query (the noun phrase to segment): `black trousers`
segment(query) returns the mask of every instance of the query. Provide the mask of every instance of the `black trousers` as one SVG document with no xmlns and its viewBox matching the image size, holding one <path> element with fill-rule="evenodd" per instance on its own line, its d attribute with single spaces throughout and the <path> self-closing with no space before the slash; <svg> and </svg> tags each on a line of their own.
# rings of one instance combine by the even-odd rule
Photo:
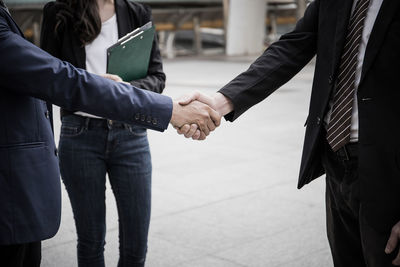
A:
<svg viewBox="0 0 400 267">
<path fill-rule="evenodd" d="M 7 245 L 0 245 L 0 266 L 5 267 L 39 267 L 41 260 L 41 241 L 37 242 L 29 243 L 25 244 Z"/>
<path fill-rule="evenodd" d="M 335 267 L 392 267 L 391 261 L 396 257 L 398 250 L 390 255 L 386 255 L 384 251 L 390 234 L 390 229 L 385 233 L 378 233 L 364 220 L 362 203 L 360 203 L 359 194 L 358 159 L 357 144 L 353 144 L 349 145 L 337 152 L 333 152 L 327 143 L 324 145 L 323 164 L 326 171 L 326 195 L 327 233 Z"/>
</svg>

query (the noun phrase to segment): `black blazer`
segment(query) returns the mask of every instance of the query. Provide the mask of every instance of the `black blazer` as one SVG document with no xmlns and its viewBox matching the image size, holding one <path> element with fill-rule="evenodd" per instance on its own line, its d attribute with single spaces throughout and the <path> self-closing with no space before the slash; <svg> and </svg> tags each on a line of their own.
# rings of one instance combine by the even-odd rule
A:
<svg viewBox="0 0 400 267">
<path fill-rule="evenodd" d="M 45 5 L 43 12 L 43 18 L 41 38 L 41 48 L 48 52 L 54 56 L 70 63 L 79 68 L 86 69 L 86 58 L 85 47 L 81 43 L 71 27 L 72 23 L 68 22 L 57 34 L 55 33 L 56 17 L 59 8 L 55 2 L 50 2 Z M 152 20 L 151 12 L 150 8 L 142 4 L 133 2 L 126 0 L 115 0 L 115 6 L 118 28 L 118 34 L 119 38 Z M 162 60 L 156 36 L 155 35 L 148 70 L 148 75 L 142 79 L 130 81 L 131 84 L 137 87 L 159 93 L 162 93 L 165 87 L 166 76 L 163 71 Z M 64 110 L 62 110 L 62 114 L 71 113 Z"/>
<path fill-rule="evenodd" d="M 248 70 L 240 75 L 219 91 L 232 100 L 235 109 L 226 119 L 233 121 L 249 108 L 261 101 L 293 77 L 316 55 L 316 65 L 302 158 L 298 187 L 300 188 L 323 174 L 324 170 L 321 164 L 321 145 L 325 137 L 322 133 L 323 121 L 332 90 L 338 74 L 338 66 L 344 43 L 353 0 L 315 0 L 308 7 L 303 18 L 298 23 L 293 31 L 282 36 L 280 40 L 272 45 L 252 64 Z M 372 31 L 366 51 L 358 93 L 359 125 L 359 175 L 361 183 L 362 206 L 366 211 L 366 217 L 374 227 L 382 231 L 387 231 L 400 220 L 400 125 L 398 121 L 400 117 L 400 85 L 399 81 L 400 67 L 400 0 L 384 0 Z"/>
</svg>

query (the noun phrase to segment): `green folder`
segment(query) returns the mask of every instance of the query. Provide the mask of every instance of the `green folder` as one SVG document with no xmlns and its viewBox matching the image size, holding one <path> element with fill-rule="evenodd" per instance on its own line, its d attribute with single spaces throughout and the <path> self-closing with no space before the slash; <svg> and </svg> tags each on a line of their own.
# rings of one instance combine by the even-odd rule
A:
<svg viewBox="0 0 400 267">
<path fill-rule="evenodd" d="M 135 30 L 118 40 L 118 42 L 107 49 L 107 73 L 115 74 L 121 77 L 123 81 L 127 82 L 143 78 L 147 75 L 151 52 L 155 33 L 155 29 L 151 22 Z"/>
</svg>

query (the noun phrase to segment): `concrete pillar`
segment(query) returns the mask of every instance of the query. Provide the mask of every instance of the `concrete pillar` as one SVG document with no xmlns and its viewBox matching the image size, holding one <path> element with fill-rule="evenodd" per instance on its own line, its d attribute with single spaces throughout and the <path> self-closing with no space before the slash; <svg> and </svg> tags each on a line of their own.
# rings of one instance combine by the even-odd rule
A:
<svg viewBox="0 0 400 267">
<path fill-rule="evenodd" d="M 256 54 L 262 52 L 264 47 L 265 27 L 266 9 L 267 7 L 266 0 L 230 0 L 228 9 L 229 13 L 227 29 L 227 38 L 226 51 L 227 55 L 241 55 Z"/>
</svg>

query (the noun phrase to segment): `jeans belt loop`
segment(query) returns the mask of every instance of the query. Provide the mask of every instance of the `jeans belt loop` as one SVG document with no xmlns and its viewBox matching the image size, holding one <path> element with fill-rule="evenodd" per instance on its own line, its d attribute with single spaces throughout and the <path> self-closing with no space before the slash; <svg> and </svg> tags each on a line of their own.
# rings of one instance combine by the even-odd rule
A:
<svg viewBox="0 0 400 267">
<path fill-rule="evenodd" d="M 90 119 L 91 118 L 87 117 L 85 119 L 85 123 L 84 121 L 85 125 L 85 130 L 89 130 Z"/>
<path fill-rule="evenodd" d="M 114 125 L 113 126 L 114 122 L 113 120 L 106 119 L 107 128 L 110 130 L 112 129 Z"/>
</svg>

